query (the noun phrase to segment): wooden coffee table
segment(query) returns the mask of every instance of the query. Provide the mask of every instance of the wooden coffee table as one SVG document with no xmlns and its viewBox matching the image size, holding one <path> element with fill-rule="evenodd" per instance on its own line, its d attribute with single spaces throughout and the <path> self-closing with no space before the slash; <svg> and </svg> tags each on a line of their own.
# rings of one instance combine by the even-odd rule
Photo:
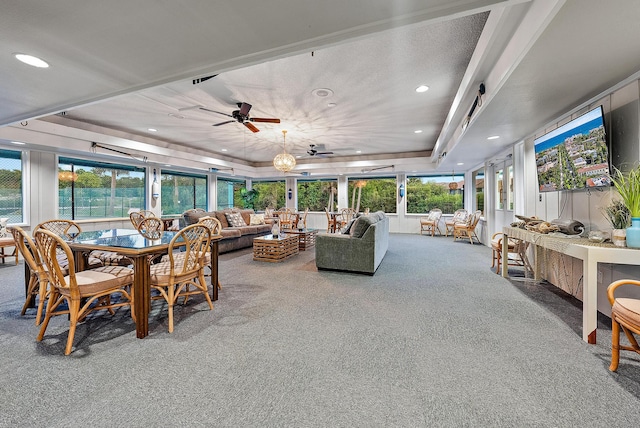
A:
<svg viewBox="0 0 640 428">
<path fill-rule="evenodd" d="M 254 238 L 253 243 L 253 260 L 271 262 L 280 262 L 299 253 L 299 246 L 298 235 L 294 234 L 281 234 L 276 238 L 271 235 L 267 235 L 260 237 Z"/>
<path fill-rule="evenodd" d="M 318 231 L 317 229 L 294 229 L 290 230 L 287 230 L 287 233 L 293 234 L 298 236 L 299 251 L 305 251 L 305 250 L 315 246 L 316 238 Z"/>
</svg>

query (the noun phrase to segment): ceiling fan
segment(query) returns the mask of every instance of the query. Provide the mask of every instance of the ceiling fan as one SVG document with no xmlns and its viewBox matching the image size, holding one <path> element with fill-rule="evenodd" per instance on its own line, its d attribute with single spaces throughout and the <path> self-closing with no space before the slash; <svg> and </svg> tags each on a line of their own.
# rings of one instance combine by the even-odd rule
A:
<svg viewBox="0 0 640 428">
<path fill-rule="evenodd" d="M 253 105 L 242 102 L 237 102 L 238 110 L 234 110 L 231 114 L 220 112 L 202 107 L 199 109 L 211 112 L 227 116 L 233 119 L 215 124 L 212 126 L 218 126 L 237 121 L 245 126 L 250 130 L 255 133 L 259 132 L 259 130 L 252 122 L 276 123 L 280 123 L 280 119 L 274 118 L 257 118 L 249 116 L 249 112 Z"/>
<path fill-rule="evenodd" d="M 313 157 L 314 156 L 318 156 L 334 154 L 334 152 L 330 151 L 321 151 L 324 149 L 324 145 L 320 145 L 310 144 L 310 149 L 306 151 L 308 155 Z"/>
</svg>

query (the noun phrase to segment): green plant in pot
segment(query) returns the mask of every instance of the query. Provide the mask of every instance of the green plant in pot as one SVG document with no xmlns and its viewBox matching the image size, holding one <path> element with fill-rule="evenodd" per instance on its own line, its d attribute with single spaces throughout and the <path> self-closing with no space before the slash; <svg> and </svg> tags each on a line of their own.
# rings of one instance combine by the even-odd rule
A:
<svg viewBox="0 0 640 428">
<path fill-rule="evenodd" d="M 631 218 L 631 226 L 626 229 L 626 246 L 633 248 L 640 248 L 640 165 L 632 169 L 626 174 L 615 167 L 613 167 L 614 172 L 611 176 L 612 181 L 620 196 L 624 204 L 628 208 Z"/>
<path fill-rule="evenodd" d="M 631 224 L 631 216 L 629 210 L 623 201 L 619 200 L 613 200 L 611 204 L 603 208 L 602 212 L 604 216 L 613 228 L 612 236 L 612 240 L 615 245 L 621 247 L 626 247 L 626 230 Z"/>
</svg>

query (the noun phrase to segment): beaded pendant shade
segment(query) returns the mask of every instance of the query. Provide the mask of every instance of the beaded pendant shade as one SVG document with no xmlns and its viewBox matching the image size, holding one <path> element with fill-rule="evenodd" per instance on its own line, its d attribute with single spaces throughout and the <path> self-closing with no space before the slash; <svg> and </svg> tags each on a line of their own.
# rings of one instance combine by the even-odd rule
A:
<svg viewBox="0 0 640 428">
<path fill-rule="evenodd" d="M 275 168 L 280 171 L 287 172 L 291 171 L 296 165 L 295 157 L 290 154 L 286 153 L 286 130 L 282 130 L 283 136 L 283 153 L 277 154 L 273 161 L 273 163 Z"/>
</svg>

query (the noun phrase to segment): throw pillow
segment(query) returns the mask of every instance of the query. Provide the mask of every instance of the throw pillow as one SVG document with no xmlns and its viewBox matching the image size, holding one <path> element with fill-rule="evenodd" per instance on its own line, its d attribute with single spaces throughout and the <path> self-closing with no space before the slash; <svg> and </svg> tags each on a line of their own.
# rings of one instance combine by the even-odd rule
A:
<svg viewBox="0 0 640 428">
<path fill-rule="evenodd" d="M 243 219 L 240 213 L 225 213 L 226 215 L 227 221 L 231 227 L 239 227 L 246 226 L 246 224 Z"/>
<path fill-rule="evenodd" d="M 352 218 L 344 229 L 342 233 L 343 234 L 351 234 L 351 233 L 353 230 L 352 226 L 357 219 L 355 217 L 353 220 Z"/>
<path fill-rule="evenodd" d="M 9 232 L 7 230 L 7 226 L 8 218 L 0 218 L 0 238 L 3 238 L 9 236 Z"/>
<path fill-rule="evenodd" d="M 251 214 L 250 217 L 250 225 L 260 225 L 265 224 L 264 214 Z"/>
<path fill-rule="evenodd" d="M 369 227 L 369 226 L 375 222 L 368 216 L 362 216 L 356 219 L 355 223 L 352 227 L 352 231 L 351 236 L 354 238 L 361 238 Z"/>
</svg>

